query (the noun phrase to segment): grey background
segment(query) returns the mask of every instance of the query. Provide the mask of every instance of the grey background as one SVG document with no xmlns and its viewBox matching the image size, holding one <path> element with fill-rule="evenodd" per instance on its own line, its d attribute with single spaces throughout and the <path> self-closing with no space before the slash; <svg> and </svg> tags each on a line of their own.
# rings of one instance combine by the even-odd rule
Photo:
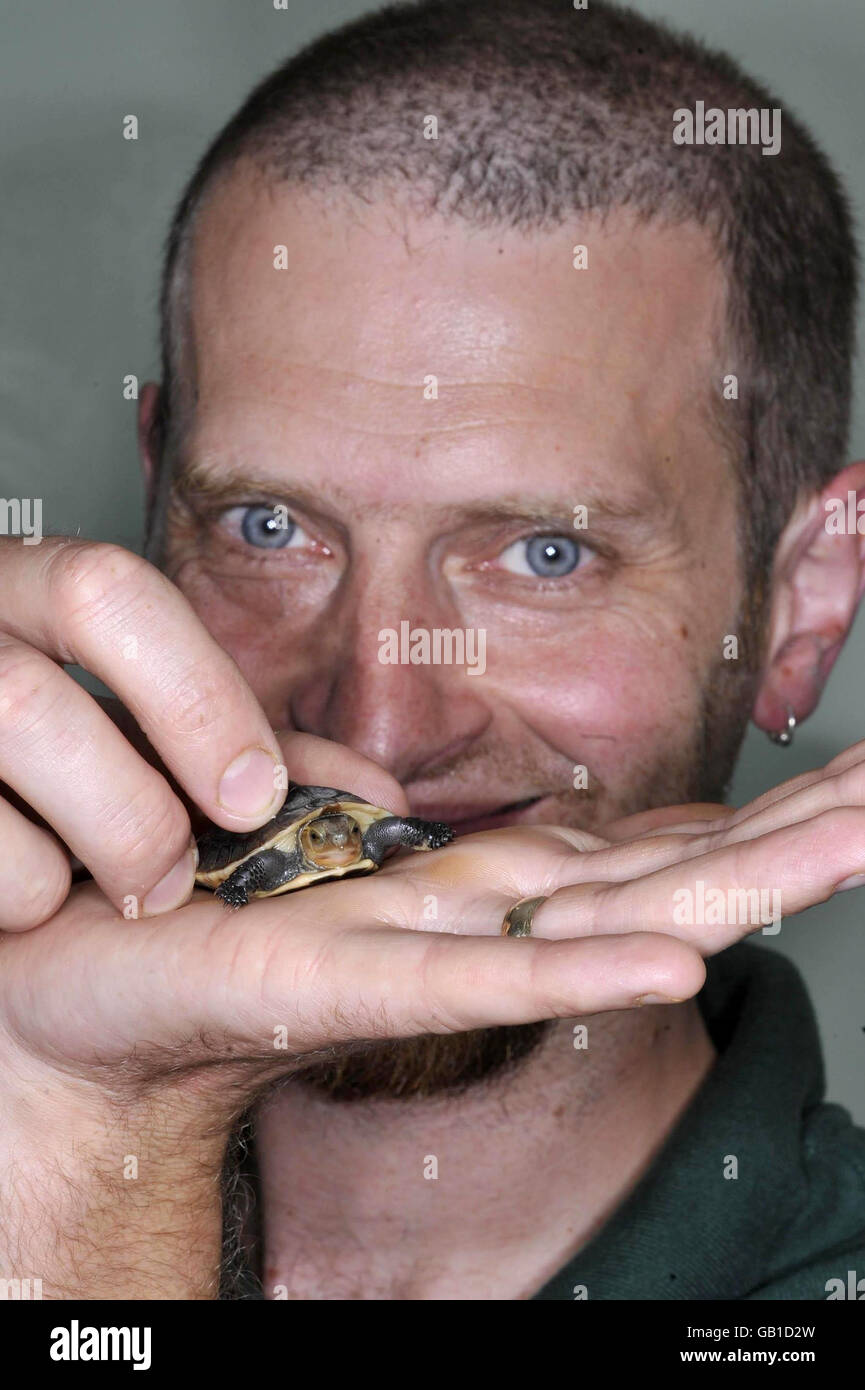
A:
<svg viewBox="0 0 865 1390">
<path fill-rule="evenodd" d="M 134 435 L 135 404 L 122 400 L 121 378 L 132 371 L 143 381 L 156 375 L 156 308 L 158 255 L 173 204 L 199 153 L 255 82 L 302 42 L 372 7 L 363 0 L 290 0 L 288 11 L 274 11 L 272 0 L 44 0 L 37 5 L 4 0 L 0 4 L 0 153 L 3 199 L 0 251 L 3 332 L 0 336 L 0 496 L 43 497 L 45 531 L 111 539 L 137 549 L 141 539 L 141 495 Z M 633 7 L 678 25 L 733 54 L 806 121 L 849 186 L 860 219 L 865 192 L 861 144 L 865 121 L 865 6 L 858 0 L 638 0 Z M 782 925 L 780 936 L 761 940 L 798 962 L 817 1007 L 826 1054 L 830 1094 L 865 1122 L 865 900 L 860 889 Z M 788 776 L 821 764 L 865 734 L 861 696 L 865 642 L 860 618 L 820 707 L 787 750 L 778 750 L 754 730 L 748 735 L 732 798 L 739 804 Z M 850 457 L 865 455 L 865 384 L 861 359 Z M 140 119 L 138 142 L 121 138 L 122 118 L 130 112 Z"/>
</svg>

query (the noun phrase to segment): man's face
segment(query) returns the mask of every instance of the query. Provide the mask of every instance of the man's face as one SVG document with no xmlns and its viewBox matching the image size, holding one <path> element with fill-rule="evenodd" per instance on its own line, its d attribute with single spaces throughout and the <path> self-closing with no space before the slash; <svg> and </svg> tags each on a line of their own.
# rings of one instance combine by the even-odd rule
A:
<svg viewBox="0 0 865 1390">
<path fill-rule="evenodd" d="M 208 204 L 195 243 L 191 305 L 198 397 L 194 423 L 167 532 L 166 569 L 245 673 L 275 727 L 301 729 L 343 743 L 380 762 L 404 785 L 413 814 L 450 821 L 459 832 L 506 823 L 562 823 L 594 829 L 620 814 L 670 802 L 719 796 L 748 716 L 745 663 L 723 660 L 723 637 L 737 631 L 736 491 L 732 470 L 709 426 L 709 396 L 723 388 L 716 352 L 723 312 L 723 278 L 706 237 L 696 228 L 637 227 L 622 216 L 528 237 L 411 217 L 391 206 L 324 204 L 289 188 L 263 189 L 237 174 Z M 485 632 L 485 671 L 473 675 L 465 665 L 383 663 L 381 631 L 413 629 Z M 289 524 L 274 528 L 265 508 L 285 506 Z M 573 247 L 588 247 L 588 269 L 574 269 Z M 287 269 L 273 266 L 278 246 L 287 247 Z"/>
</svg>

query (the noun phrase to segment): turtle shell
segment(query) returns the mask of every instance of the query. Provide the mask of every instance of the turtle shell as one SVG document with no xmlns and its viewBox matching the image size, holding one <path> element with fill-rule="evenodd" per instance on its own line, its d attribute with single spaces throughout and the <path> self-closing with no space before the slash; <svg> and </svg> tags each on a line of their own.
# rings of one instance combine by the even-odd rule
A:
<svg viewBox="0 0 865 1390">
<path fill-rule="evenodd" d="M 361 800 L 355 794 L 334 788 L 290 783 L 285 801 L 276 816 L 263 826 L 251 832 L 238 834 L 213 826 L 202 834 L 197 841 L 199 860 L 196 883 L 214 890 L 245 860 L 256 851 L 272 847 L 291 852 L 298 848 L 298 838 L 304 826 L 324 814 L 346 813 L 357 821 L 363 833 L 375 821 L 391 817 L 394 813 Z M 373 861 L 364 857 L 350 864 L 331 868 L 313 868 L 293 879 L 278 892 L 304 887 L 313 882 L 373 871 L 378 867 Z"/>
</svg>

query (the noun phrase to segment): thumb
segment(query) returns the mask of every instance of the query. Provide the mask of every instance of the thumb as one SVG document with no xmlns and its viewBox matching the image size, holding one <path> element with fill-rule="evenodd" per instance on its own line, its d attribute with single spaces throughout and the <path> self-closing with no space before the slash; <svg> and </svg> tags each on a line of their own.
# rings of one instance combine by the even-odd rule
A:
<svg viewBox="0 0 865 1390">
<path fill-rule="evenodd" d="M 378 764 L 346 746 L 310 734 L 276 730 L 276 737 L 280 744 L 289 777 L 292 781 L 332 787 L 353 792 L 373 804 L 402 815 L 409 812 L 409 803 L 399 782 Z"/>
</svg>

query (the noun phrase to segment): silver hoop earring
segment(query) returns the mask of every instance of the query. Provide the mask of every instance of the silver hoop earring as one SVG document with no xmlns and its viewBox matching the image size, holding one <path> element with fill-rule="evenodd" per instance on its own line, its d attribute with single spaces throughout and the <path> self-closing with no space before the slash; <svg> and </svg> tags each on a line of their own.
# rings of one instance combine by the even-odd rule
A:
<svg viewBox="0 0 865 1390">
<path fill-rule="evenodd" d="M 772 742 L 783 747 L 789 747 L 792 743 L 797 722 L 791 707 L 787 704 L 787 723 L 785 729 L 778 731 L 769 731 L 768 736 Z"/>
</svg>

